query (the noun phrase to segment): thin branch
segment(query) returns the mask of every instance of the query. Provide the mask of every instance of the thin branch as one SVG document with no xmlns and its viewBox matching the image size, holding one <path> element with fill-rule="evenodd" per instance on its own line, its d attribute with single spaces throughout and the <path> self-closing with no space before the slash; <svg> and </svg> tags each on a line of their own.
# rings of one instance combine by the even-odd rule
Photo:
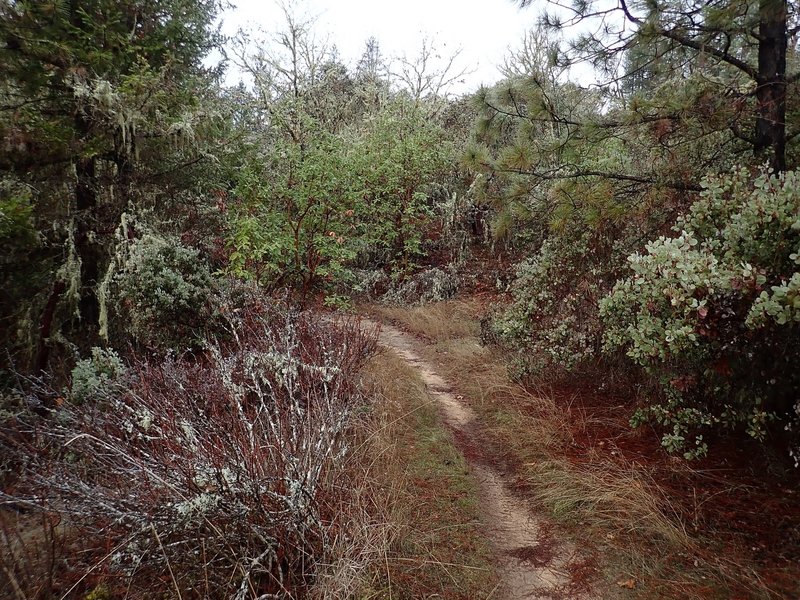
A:
<svg viewBox="0 0 800 600">
<path fill-rule="evenodd" d="M 182 600 L 182 595 L 180 589 L 178 585 L 172 568 L 166 551 L 162 543 L 159 535 L 153 523 L 151 523 L 151 529 L 160 548 L 164 557 L 172 582 L 179 600 Z"/>
<path fill-rule="evenodd" d="M 578 170 L 568 173 L 564 173 L 562 168 L 553 169 L 549 172 L 538 172 L 522 169 L 493 168 L 494 170 L 504 172 L 531 176 L 548 181 L 566 179 L 577 179 L 587 177 L 596 177 L 618 181 L 625 181 L 647 185 L 653 185 L 682 191 L 698 192 L 703 190 L 699 184 L 676 181 L 662 180 L 627 174 L 592 170 Z"/>
</svg>

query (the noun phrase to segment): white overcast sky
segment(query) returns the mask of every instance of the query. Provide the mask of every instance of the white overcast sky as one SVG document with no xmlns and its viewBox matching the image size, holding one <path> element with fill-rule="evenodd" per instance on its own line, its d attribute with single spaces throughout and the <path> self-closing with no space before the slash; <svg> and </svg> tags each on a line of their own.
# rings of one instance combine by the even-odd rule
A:
<svg viewBox="0 0 800 600">
<path fill-rule="evenodd" d="M 382 54 L 388 58 L 405 54 L 410 58 L 418 52 L 423 35 L 433 40 L 442 54 L 450 55 L 460 48 L 459 66 L 474 71 L 455 92 L 464 92 L 476 89 L 481 83 L 492 84 L 501 78 L 496 66 L 501 62 L 509 46 L 515 46 L 521 41 L 525 31 L 535 25 L 539 13 L 536 6 L 522 10 L 510 0 L 306 0 L 295 3 L 304 7 L 303 13 L 318 16 L 315 30 L 318 36 L 330 35 L 330 43 L 335 44 L 343 61 L 353 66 L 363 52 L 366 40 L 372 35 L 379 41 Z M 273 0 L 233 0 L 237 7 L 223 14 L 223 32 L 231 36 L 240 28 L 259 27 L 268 32 L 278 31 L 282 23 L 281 12 Z M 229 72 L 229 84 L 237 80 L 235 72 Z"/>
</svg>

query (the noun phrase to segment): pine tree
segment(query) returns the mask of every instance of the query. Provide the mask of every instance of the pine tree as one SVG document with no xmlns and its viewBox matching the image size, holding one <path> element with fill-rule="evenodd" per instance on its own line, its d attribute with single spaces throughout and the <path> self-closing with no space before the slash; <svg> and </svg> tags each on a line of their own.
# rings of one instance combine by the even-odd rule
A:
<svg viewBox="0 0 800 600">
<path fill-rule="evenodd" d="M 587 21 L 600 21 L 591 28 L 592 33 L 584 33 L 576 38 L 563 58 L 566 62 L 589 60 L 613 79 L 620 77 L 617 66 L 621 54 L 644 46 L 650 50 L 635 52 L 625 74 L 630 78 L 641 77 L 645 71 L 677 54 L 677 60 L 688 68 L 701 68 L 715 76 L 720 85 L 716 93 L 749 110 L 730 127 L 735 135 L 749 144 L 758 159 L 767 161 L 775 171 L 783 171 L 787 169 L 786 144 L 798 134 L 794 129 L 787 130 L 787 98 L 796 92 L 800 72 L 788 72 L 789 40 L 795 40 L 799 30 L 797 4 L 782 0 L 760 0 L 756 3 L 731 0 L 709 3 L 701 0 L 652 2 L 621 0 L 612 7 L 602 6 L 594 0 L 575 0 L 570 7 L 570 16 L 564 20 L 558 13 L 545 14 L 542 21 L 549 27 L 560 30 Z M 750 127 L 742 128 L 738 122 L 749 115 Z M 520 0 L 522 7 L 533 4 L 532 0 Z M 650 60 L 638 60 L 649 55 Z"/>
</svg>

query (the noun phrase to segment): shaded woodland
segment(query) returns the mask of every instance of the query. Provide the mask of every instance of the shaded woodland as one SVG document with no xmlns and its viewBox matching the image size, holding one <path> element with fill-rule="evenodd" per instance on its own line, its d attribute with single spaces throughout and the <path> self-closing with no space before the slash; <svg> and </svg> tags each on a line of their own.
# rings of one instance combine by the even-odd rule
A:
<svg viewBox="0 0 800 600">
<path fill-rule="evenodd" d="M 370 38 L 358 63 L 346 65 L 312 19 L 287 7 L 273 34 L 249 32 L 224 40 L 217 25 L 225 3 L 218 0 L 1 0 L 0 21 L 0 493 L 5 554 L 0 582 L 17 598 L 228 597 L 324 597 L 316 586 L 348 537 L 360 482 L 349 457 L 361 447 L 375 399 L 363 375 L 376 349 L 375 333 L 357 323 L 366 306 L 421 306 L 460 297 L 481 298 L 481 342 L 501 356 L 513 380 L 528 389 L 586 380 L 606 382 L 629 403 L 623 421 L 657 435 L 650 451 L 692 462 L 714 457 L 715 448 L 744 443 L 795 491 L 800 457 L 800 112 L 800 16 L 788 0 L 693 2 L 574 2 L 568 10 L 523 0 L 521 15 L 533 25 L 524 40 L 513 40 L 498 83 L 466 94 L 451 93 L 463 68 L 426 39 L 413 57 L 391 58 Z M 593 66 L 596 83 L 577 82 L 576 64 Z M 786 542 L 800 544 L 800 525 L 791 519 Z M 224 86 L 225 68 L 242 74 L 239 86 Z M 203 61 L 223 48 L 226 60 L 214 67 Z"/>
</svg>

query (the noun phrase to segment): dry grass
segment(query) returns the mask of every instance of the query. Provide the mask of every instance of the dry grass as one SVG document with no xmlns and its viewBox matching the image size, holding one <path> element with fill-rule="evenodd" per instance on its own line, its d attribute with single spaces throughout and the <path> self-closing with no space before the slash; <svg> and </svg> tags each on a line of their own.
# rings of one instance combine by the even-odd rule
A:
<svg viewBox="0 0 800 600">
<path fill-rule="evenodd" d="M 374 483 L 364 478 L 358 477 L 351 480 L 352 500 L 348 505 L 342 507 L 342 511 L 348 515 L 346 527 L 339 532 L 328 549 L 329 563 L 318 564 L 318 572 L 315 584 L 310 590 L 309 597 L 319 600 L 337 598 L 366 598 L 365 591 L 371 588 L 377 571 L 383 563 L 393 534 L 392 526 L 388 518 L 385 499 L 376 495 Z M 360 465 L 351 465 L 352 473 L 365 474 Z M 364 453 L 360 454 L 359 462 L 364 460 Z"/>
<path fill-rule="evenodd" d="M 455 300 L 409 308 L 393 306 L 373 305 L 366 307 L 365 311 L 374 315 L 380 320 L 392 323 L 413 334 L 435 342 L 439 342 L 468 337 L 477 337 L 480 330 L 475 318 L 477 307 L 472 303 Z"/>
<path fill-rule="evenodd" d="M 362 441 L 351 468 L 362 473 L 361 480 L 365 482 L 363 512 L 354 519 L 358 524 L 356 533 L 362 540 L 345 542 L 345 554 L 358 547 L 369 549 L 342 561 L 322 576 L 339 579 L 338 589 L 342 589 L 341 580 L 354 572 L 349 596 L 363 599 L 382 598 L 418 598 L 473 599 L 490 597 L 498 582 L 491 566 L 489 549 L 480 530 L 477 493 L 463 458 L 454 446 L 450 433 L 440 424 L 435 403 L 414 371 L 400 359 L 387 353 L 373 359 L 365 374 L 366 383 L 376 399 L 374 413 L 369 416 L 371 431 Z M 347 597 L 340 593 L 325 593 L 325 597 Z M 348 562 L 359 566 L 348 568 Z"/>
<path fill-rule="evenodd" d="M 636 590 L 618 590 L 626 597 L 729 597 L 745 587 L 749 597 L 770 597 L 752 566 L 715 551 L 715 542 L 690 533 L 670 495 L 661 488 L 644 465 L 622 459 L 611 439 L 602 447 L 576 458 L 573 445 L 575 433 L 604 424 L 591 422 L 596 418 L 558 403 L 547 393 L 533 394 L 509 380 L 503 357 L 479 345 L 476 336 L 477 323 L 465 321 L 477 308 L 460 302 L 455 307 L 438 305 L 409 309 L 406 316 L 400 308 L 380 313 L 413 332 L 425 332 L 427 338 L 436 341 L 422 352 L 470 403 L 481 418 L 498 457 L 515 476 L 519 489 L 552 515 L 584 546 L 594 549 L 614 594 L 615 582 L 634 578 Z M 675 469 L 687 468 L 676 462 Z"/>
</svg>

